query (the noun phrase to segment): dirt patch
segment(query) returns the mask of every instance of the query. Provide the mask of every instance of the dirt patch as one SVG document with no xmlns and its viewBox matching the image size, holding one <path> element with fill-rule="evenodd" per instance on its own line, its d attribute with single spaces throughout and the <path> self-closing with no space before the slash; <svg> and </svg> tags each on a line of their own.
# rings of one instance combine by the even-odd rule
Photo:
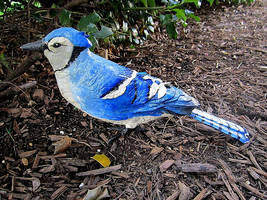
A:
<svg viewBox="0 0 267 200">
<path fill-rule="evenodd" d="M 106 143 L 106 138 L 111 138 L 118 131 L 110 129 L 111 125 L 89 117 L 66 102 L 59 93 L 54 75 L 48 61 L 43 58 L 35 61 L 28 71 L 15 80 L 15 84 L 22 86 L 23 92 L 13 91 L 12 95 L 1 97 L 0 109 L 1 144 L 0 149 L 0 196 L 4 199 L 78 199 L 84 196 L 88 190 L 100 186 L 107 188 L 111 199 L 177 199 L 220 199 L 266 199 L 266 134 L 267 130 L 266 71 L 267 62 L 266 57 L 267 20 L 266 7 L 258 2 L 252 6 L 226 7 L 206 13 L 200 14 L 202 21 L 198 23 L 192 22 L 178 40 L 169 40 L 165 34 L 155 34 L 151 40 L 136 49 L 123 49 L 115 56 L 110 54 L 110 59 L 139 71 L 145 71 L 175 85 L 198 99 L 203 109 L 213 113 L 223 118 L 234 121 L 248 129 L 252 136 L 251 143 L 244 145 L 187 117 L 176 117 L 160 120 L 144 125 L 142 131 L 133 131 L 130 135 L 115 141 L 110 147 Z M 9 61 L 15 66 L 23 62 L 21 58 L 24 53 L 17 46 L 26 42 L 27 34 L 16 31 L 21 26 L 14 21 L 13 28 L 5 29 L 0 35 L 3 42 L 2 48 Z M 101 166 L 90 158 L 97 152 L 102 152 L 110 158 L 114 167 L 107 172 L 97 171 L 98 174 L 83 176 L 81 172 L 101 169 Z M 76 139 L 66 151 L 54 155 L 53 139 L 54 135 L 67 136 Z M 32 25 L 31 29 L 34 35 L 43 34 Z M 2 67 L 0 76 L 2 80 L 6 77 Z M 8 34 L 13 34 L 14 38 L 7 37 Z M 22 41 L 13 41 L 18 38 Z"/>
</svg>

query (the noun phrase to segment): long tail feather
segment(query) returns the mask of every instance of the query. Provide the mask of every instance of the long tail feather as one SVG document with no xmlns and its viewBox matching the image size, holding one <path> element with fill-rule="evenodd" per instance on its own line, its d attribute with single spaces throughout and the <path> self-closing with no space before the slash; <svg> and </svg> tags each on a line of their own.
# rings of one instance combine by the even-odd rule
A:
<svg viewBox="0 0 267 200">
<path fill-rule="evenodd" d="M 193 110 L 190 116 L 199 121 L 209 126 L 213 127 L 213 128 L 222 132 L 236 139 L 237 139 L 243 143 L 245 143 L 249 141 L 249 134 L 245 129 L 238 125 L 231 122 L 215 116 L 203 111 L 197 109 L 193 109 Z"/>
</svg>

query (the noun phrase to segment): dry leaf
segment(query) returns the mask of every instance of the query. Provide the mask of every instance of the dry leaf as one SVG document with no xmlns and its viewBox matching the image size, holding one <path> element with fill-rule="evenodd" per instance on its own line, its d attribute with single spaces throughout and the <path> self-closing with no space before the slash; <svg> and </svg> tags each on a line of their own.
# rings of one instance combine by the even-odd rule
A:
<svg viewBox="0 0 267 200">
<path fill-rule="evenodd" d="M 86 195 L 83 199 L 84 200 L 99 200 L 110 197 L 108 191 L 106 187 L 103 191 L 101 187 L 98 187 L 92 190 L 88 190 L 87 194 Z"/>
<path fill-rule="evenodd" d="M 65 151 L 65 150 L 71 146 L 72 138 L 71 138 L 67 136 L 65 136 L 65 137 L 58 141 L 52 144 L 55 146 L 54 154 L 61 153 Z"/>
<path fill-rule="evenodd" d="M 91 158 L 95 160 L 104 167 L 109 167 L 111 163 L 110 159 L 105 155 L 103 154 L 97 154 L 92 157 Z"/>
</svg>

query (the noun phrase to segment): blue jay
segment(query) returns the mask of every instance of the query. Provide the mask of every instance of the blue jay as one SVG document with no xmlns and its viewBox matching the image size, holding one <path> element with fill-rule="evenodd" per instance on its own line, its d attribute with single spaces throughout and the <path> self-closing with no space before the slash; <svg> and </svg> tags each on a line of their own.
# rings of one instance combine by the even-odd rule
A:
<svg viewBox="0 0 267 200">
<path fill-rule="evenodd" d="M 23 45 L 21 48 L 27 50 L 41 50 L 48 59 L 54 70 L 58 86 L 63 97 L 69 102 L 81 110 L 93 117 L 115 124 L 123 125 L 128 129 L 134 128 L 140 124 L 163 117 L 174 115 L 187 115 L 232 137 L 244 143 L 249 142 L 249 134 L 245 129 L 240 126 L 197 109 L 199 105 L 198 101 L 181 90 L 160 79 L 143 72 L 138 72 L 125 67 L 103 58 L 91 52 L 89 49 L 92 45 L 86 34 L 69 27 L 64 27 L 53 30 L 41 40 Z"/>
</svg>

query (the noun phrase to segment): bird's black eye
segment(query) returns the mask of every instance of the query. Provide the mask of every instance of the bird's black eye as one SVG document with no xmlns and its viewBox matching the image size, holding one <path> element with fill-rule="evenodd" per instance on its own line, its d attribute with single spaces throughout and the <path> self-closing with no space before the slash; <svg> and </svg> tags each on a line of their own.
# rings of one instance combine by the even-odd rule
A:
<svg viewBox="0 0 267 200">
<path fill-rule="evenodd" d="M 61 46 L 61 44 L 59 43 L 54 43 L 53 46 L 55 48 L 57 48 Z"/>
</svg>

